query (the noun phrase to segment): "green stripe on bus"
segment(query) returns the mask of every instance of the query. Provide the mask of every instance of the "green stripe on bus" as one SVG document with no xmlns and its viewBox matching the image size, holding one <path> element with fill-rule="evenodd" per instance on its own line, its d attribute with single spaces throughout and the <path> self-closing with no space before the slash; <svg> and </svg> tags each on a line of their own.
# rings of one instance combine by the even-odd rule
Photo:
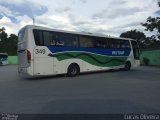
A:
<svg viewBox="0 0 160 120">
<path fill-rule="evenodd" d="M 62 53 L 54 54 L 54 58 L 55 57 L 60 61 L 68 59 L 74 59 L 72 58 L 80 59 L 89 63 L 93 65 L 104 67 L 108 67 L 113 66 L 123 65 L 125 62 L 127 58 L 128 57 L 117 57 L 119 56 L 114 57 L 106 56 L 96 55 L 91 53 L 77 52 L 66 52 Z"/>
</svg>

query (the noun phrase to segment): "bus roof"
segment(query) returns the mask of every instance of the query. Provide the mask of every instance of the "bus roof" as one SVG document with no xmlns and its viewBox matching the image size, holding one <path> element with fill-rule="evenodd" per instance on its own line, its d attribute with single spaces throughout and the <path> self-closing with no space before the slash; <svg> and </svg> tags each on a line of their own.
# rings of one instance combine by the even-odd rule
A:
<svg viewBox="0 0 160 120">
<path fill-rule="evenodd" d="M 46 30 L 58 32 L 68 33 L 72 34 L 83 35 L 89 36 L 100 37 L 110 38 L 114 39 L 129 40 L 134 40 L 135 42 L 135 40 L 130 38 L 116 37 L 110 36 L 103 34 L 96 33 L 84 32 L 80 32 L 70 31 L 55 29 L 49 28 L 40 26 L 32 25 L 28 25 L 24 27 L 23 28 L 27 27 L 26 28 L 36 29 L 45 30 Z"/>
</svg>

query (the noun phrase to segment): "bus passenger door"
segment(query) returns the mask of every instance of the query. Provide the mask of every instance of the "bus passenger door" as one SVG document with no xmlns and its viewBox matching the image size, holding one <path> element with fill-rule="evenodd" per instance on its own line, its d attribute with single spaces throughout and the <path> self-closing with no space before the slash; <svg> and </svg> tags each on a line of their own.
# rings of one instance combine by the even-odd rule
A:
<svg viewBox="0 0 160 120">
<path fill-rule="evenodd" d="M 133 51 L 133 55 L 135 60 L 139 60 L 140 58 L 140 53 L 138 43 L 135 41 L 131 41 Z"/>
<path fill-rule="evenodd" d="M 34 60 L 34 66 L 33 64 L 34 68 L 34 75 L 53 75 L 54 71 L 53 66 L 54 61 L 53 63 L 53 57 L 48 56 L 48 55 L 50 52 L 47 47 L 43 46 L 38 46 L 34 48 L 34 58 L 33 62 Z"/>
</svg>

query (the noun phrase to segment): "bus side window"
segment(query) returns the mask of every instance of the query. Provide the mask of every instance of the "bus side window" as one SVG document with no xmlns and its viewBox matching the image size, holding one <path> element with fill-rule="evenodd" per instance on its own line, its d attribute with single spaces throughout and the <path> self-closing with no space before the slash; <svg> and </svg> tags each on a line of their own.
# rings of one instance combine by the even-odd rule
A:
<svg viewBox="0 0 160 120">
<path fill-rule="evenodd" d="M 99 37 L 95 38 L 95 47 L 98 48 L 107 48 L 107 42 L 105 38 L 97 38 Z"/>
<path fill-rule="evenodd" d="M 110 47 L 109 43 L 109 39 L 108 38 L 104 39 L 106 40 L 106 48 L 109 49 Z"/>
<path fill-rule="evenodd" d="M 125 48 L 125 41 L 123 39 L 121 43 L 121 48 Z"/>
<path fill-rule="evenodd" d="M 121 40 L 121 48 L 123 49 L 130 48 L 130 44 L 128 40 Z"/>
<path fill-rule="evenodd" d="M 114 39 L 109 39 L 108 41 L 108 45 L 110 49 L 114 49 L 115 48 L 115 44 Z"/>
<path fill-rule="evenodd" d="M 59 40 L 58 38 L 59 45 L 69 47 L 77 47 L 78 45 L 78 40 L 76 35 L 74 35 L 67 33 L 59 33 Z"/>
<path fill-rule="evenodd" d="M 43 32 L 40 30 L 38 30 L 34 29 L 33 31 L 35 43 L 37 45 L 43 45 Z"/>
<path fill-rule="evenodd" d="M 55 39 L 51 39 L 50 41 L 50 45 L 54 45 L 52 46 L 56 45 L 56 40 Z"/>
<path fill-rule="evenodd" d="M 94 46 L 94 39 L 90 37 L 85 36 L 81 36 L 79 37 L 80 43 L 80 47 L 82 47 L 93 48 Z"/>
<path fill-rule="evenodd" d="M 54 32 L 50 33 L 52 34 L 51 37 L 50 41 L 50 45 L 55 46 L 58 39 L 58 33 Z"/>
<path fill-rule="evenodd" d="M 44 40 L 44 45 L 50 45 L 50 41 L 52 40 L 52 36 L 51 32 L 45 31 L 43 32 Z"/>
<path fill-rule="evenodd" d="M 121 47 L 121 40 L 117 40 L 117 48 L 120 49 Z"/>
<path fill-rule="evenodd" d="M 125 44 L 125 48 L 130 48 L 130 45 L 128 40 L 126 40 L 124 44 Z"/>
<path fill-rule="evenodd" d="M 109 38 L 107 41 L 108 45 L 107 45 L 110 50 L 111 47 L 111 43 L 110 45 L 111 41 L 110 43 L 111 40 Z"/>
<path fill-rule="evenodd" d="M 66 34 L 66 39 L 64 39 L 65 41 L 65 46 L 70 47 L 78 47 L 78 40 L 76 35 L 68 34 Z"/>
<path fill-rule="evenodd" d="M 120 40 L 116 39 L 114 41 L 114 48 L 119 49 L 120 47 L 119 41 Z"/>
<path fill-rule="evenodd" d="M 56 46 L 64 46 L 64 42 L 63 39 L 58 39 L 56 42 Z"/>
</svg>

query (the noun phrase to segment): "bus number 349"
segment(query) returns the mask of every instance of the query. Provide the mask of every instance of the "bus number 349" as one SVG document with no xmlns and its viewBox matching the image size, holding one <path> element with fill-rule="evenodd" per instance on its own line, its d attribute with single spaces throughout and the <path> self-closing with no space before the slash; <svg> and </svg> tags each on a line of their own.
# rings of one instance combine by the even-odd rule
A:
<svg viewBox="0 0 160 120">
<path fill-rule="evenodd" d="M 44 49 L 35 49 L 35 53 L 38 54 L 45 54 L 46 50 Z"/>
</svg>

